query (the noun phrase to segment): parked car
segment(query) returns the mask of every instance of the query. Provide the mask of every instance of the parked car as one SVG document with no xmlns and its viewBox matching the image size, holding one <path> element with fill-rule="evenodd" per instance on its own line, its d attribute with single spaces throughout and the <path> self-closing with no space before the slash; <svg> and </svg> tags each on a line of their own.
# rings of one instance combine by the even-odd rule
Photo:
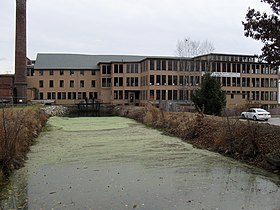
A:
<svg viewBox="0 0 280 210">
<path fill-rule="evenodd" d="M 246 119 L 252 119 L 256 121 L 257 120 L 264 120 L 266 121 L 271 118 L 271 116 L 270 112 L 266 111 L 265 109 L 257 108 L 251 108 L 246 111 L 241 113 L 241 118 Z"/>
</svg>

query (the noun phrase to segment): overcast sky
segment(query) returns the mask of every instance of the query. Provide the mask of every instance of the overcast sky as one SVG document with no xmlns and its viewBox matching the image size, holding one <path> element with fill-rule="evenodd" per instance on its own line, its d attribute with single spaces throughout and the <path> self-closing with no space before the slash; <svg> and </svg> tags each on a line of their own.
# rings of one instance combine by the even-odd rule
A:
<svg viewBox="0 0 280 210">
<path fill-rule="evenodd" d="M 261 43 L 248 38 L 244 37 L 242 22 L 249 7 L 255 8 L 264 11 L 269 11 L 268 5 L 257 0 L 141 0 L 27 0 L 27 56 L 31 59 L 35 59 L 37 54 L 41 52 L 53 53 L 58 52 L 94 54 L 122 54 L 145 55 L 175 55 L 176 45 L 179 40 L 189 37 L 193 40 L 200 41 L 209 40 L 215 47 L 215 52 L 224 53 L 249 54 L 260 54 Z M 0 0 L 0 73 L 14 73 L 14 64 L 15 0 Z"/>
</svg>

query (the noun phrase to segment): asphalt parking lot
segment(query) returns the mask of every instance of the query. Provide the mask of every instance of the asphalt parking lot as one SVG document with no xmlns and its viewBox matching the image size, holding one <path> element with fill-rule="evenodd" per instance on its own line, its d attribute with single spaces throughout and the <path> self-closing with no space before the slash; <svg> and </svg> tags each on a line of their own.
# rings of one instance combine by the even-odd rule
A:
<svg viewBox="0 0 280 210">
<path fill-rule="evenodd" d="M 267 121 L 257 121 L 257 123 L 267 123 L 271 125 L 275 125 L 280 126 L 280 117 L 278 116 L 274 116 L 276 117 L 272 116 L 272 118 Z M 241 119 L 239 120 L 243 120 L 243 121 L 247 119 Z M 251 121 L 253 121 L 252 119 Z"/>
<path fill-rule="evenodd" d="M 264 123 L 268 123 L 272 125 L 276 125 L 280 126 L 280 117 L 276 116 L 278 117 L 275 117 L 271 116 L 273 117 L 266 122 Z"/>
</svg>

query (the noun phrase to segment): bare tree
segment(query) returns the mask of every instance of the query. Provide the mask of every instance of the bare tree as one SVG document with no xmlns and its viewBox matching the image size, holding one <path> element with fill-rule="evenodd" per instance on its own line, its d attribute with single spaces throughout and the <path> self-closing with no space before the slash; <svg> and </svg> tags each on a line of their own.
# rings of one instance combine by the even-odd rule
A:
<svg viewBox="0 0 280 210">
<path fill-rule="evenodd" d="M 178 40 L 175 52 L 177 56 L 182 57 L 191 57 L 206 54 L 213 52 L 215 49 L 213 43 L 207 40 L 206 40 L 202 42 L 193 40 L 189 38 L 185 38 L 182 40 Z"/>
</svg>

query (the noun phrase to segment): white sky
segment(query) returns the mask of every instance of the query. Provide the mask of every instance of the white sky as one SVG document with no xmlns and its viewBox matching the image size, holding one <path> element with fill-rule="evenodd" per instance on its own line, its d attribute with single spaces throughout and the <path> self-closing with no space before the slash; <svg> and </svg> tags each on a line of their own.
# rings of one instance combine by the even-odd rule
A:
<svg viewBox="0 0 280 210">
<path fill-rule="evenodd" d="M 38 52 L 46 52 L 51 53 L 58 52 L 96 54 L 122 54 L 145 55 L 175 55 L 177 41 L 189 36 L 192 40 L 201 41 L 208 40 L 214 44 L 217 53 L 259 54 L 262 44 L 244 36 L 242 23 L 249 6 L 263 11 L 269 11 L 268 5 L 257 0 L 159 0 L 42 0 L 27 0 L 27 56 L 31 59 L 35 59 Z M 1 0 L 0 5 L 0 73 L 14 73 L 14 65 L 15 0 Z"/>
</svg>

